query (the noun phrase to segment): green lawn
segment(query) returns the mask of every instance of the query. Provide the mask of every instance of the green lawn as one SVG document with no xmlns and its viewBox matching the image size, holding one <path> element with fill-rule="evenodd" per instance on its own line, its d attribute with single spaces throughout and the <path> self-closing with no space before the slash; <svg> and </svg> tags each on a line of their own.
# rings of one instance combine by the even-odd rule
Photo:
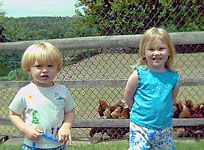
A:
<svg viewBox="0 0 204 150">
<path fill-rule="evenodd" d="M 104 143 L 90 145 L 86 145 L 70 146 L 69 145 L 68 150 L 127 150 L 128 148 L 129 147 L 127 142 L 125 143 L 120 143 L 114 142 L 116 143 L 108 143 L 102 144 Z M 203 148 L 204 142 L 199 141 L 197 142 L 189 142 L 177 141 L 175 143 L 177 150 L 202 150 Z M 0 145 L 0 150 L 21 150 L 21 146 L 10 146 Z"/>
</svg>

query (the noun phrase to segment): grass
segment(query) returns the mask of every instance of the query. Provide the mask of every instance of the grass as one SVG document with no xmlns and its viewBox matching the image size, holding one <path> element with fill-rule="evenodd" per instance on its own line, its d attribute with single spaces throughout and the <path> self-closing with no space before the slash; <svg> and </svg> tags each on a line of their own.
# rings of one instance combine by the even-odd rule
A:
<svg viewBox="0 0 204 150">
<path fill-rule="evenodd" d="M 203 148 L 204 142 L 202 141 L 192 141 L 188 142 L 182 141 L 179 141 L 175 142 L 175 143 L 177 150 L 202 150 Z"/>
<path fill-rule="evenodd" d="M 84 144 L 85 145 L 72 146 L 68 146 L 68 150 L 127 150 L 129 146 L 127 142 L 125 143 L 108 143 L 110 144 L 106 143 L 105 144 L 103 143 L 90 145 Z M 181 141 L 176 141 L 175 143 L 177 150 L 202 150 L 203 148 L 204 142 L 202 141 L 187 142 Z M 0 145 L 0 150 L 21 150 L 22 146 L 16 146 Z"/>
</svg>

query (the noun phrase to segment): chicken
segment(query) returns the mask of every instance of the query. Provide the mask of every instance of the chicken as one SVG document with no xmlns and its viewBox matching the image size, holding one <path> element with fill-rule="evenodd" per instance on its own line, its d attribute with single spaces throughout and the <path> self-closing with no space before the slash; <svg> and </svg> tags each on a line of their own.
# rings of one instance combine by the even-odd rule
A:
<svg viewBox="0 0 204 150">
<path fill-rule="evenodd" d="M 118 128 L 107 128 L 106 131 L 107 135 L 112 139 L 118 139 L 123 138 L 124 135 L 129 132 L 129 128 L 125 127 L 120 128 L 116 127 Z"/>
<path fill-rule="evenodd" d="M 182 110 L 182 111 L 179 116 L 179 118 L 192 118 L 193 113 L 194 115 L 195 110 L 192 100 L 186 99 L 188 100 L 185 100 L 184 104 L 186 108 Z"/>
<path fill-rule="evenodd" d="M 111 115 L 111 111 L 108 109 L 106 109 L 104 113 L 105 118 L 108 119 L 112 119 Z"/>
<path fill-rule="evenodd" d="M 191 133 L 192 131 L 191 137 L 199 138 L 203 138 L 204 136 L 204 126 L 200 125 L 202 126 L 197 126 L 191 127 Z"/>
<path fill-rule="evenodd" d="M 174 133 L 177 137 L 181 137 L 180 138 L 184 136 L 185 132 L 185 128 L 181 127 L 175 127 L 174 129 Z"/>
<path fill-rule="evenodd" d="M 91 128 L 90 132 L 89 130 L 90 139 L 91 143 L 95 143 L 98 142 L 104 138 L 102 138 L 104 134 L 105 132 L 106 134 L 106 128 L 102 127 L 94 127 L 96 128 Z M 94 136 L 96 133 L 100 133 L 102 134 L 98 137 L 94 137 Z"/>
<path fill-rule="evenodd" d="M 119 101 L 114 105 L 109 107 L 108 109 L 109 109 L 111 113 L 118 107 L 120 107 L 124 108 L 124 104 L 125 106 L 124 102 L 120 101 Z"/>
<path fill-rule="evenodd" d="M 185 109 L 180 113 L 179 118 L 203 118 L 204 116 L 204 103 L 201 103 L 193 104 L 192 100 L 187 99 L 184 101 Z M 204 136 L 204 126 L 200 125 L 202 126 L 193 126 L 179 127 L 175 129 L 177 137 L 186 137 L 203 138 Z"/>
<path fill-rule="evenodd" d="M 174 133 L 178 136 L 176 137 L 189 137 L 193 138 L 191 137 L 198 138 L 203 138 L 204 136 L 204 126 L 200 125 L 201 126 L 194 126 L 182 127 L 178 127 L 174 129 L 176 133 Z"/>
<path fill-rule="evenodd" d="M 124 108 L 125 103 L 121 101 L 118 101 L 115 105 L 111 106 L 108 105 L 105 101 L 101 100 L 99 102 L 99 106 L 97 112 L 98 112 L 100 117 L 104 117 L 103 116 L 107 119 L 116 119 L 121 118 L 128 119 L 130 114 L 129 108 Z M 115 127 L 111 128 L 113 127 L 106 128 L 102 127 L 96 127 L 91 129 L 89 133 L 90 137 L 90 141 L 93 143 L 94 141 L 94 143 L 99 141 L 103 139 L 102 138 L 105 132 L 110 138 L 115 139 L 122 138 L 125 134 L 129 132 L 129 128 L 125 127 L 121 128 Z M 101 136 L 95 137 L 96 132 L 97 133 L 101 133 Z"/>
<path fill-rule="evenodd" d="M 111 119 L 117 119 L 121 117 L 121 113 L 123 108 L 121 107 L 117 107 L 111 114 Z"/>
<path fill-rule="evenodd" d="M 127 106 L 127 108 L 124 108 L 121 113 L 121 118 L 124 119 L 129 119 L 130 115 L 130 110 Z"/>
<path fill-rule="evenodd" d="M 195 105 L 194 110 L 194 114 L 191 116 L 194 118 L 203 118 L 204 116 L 204 103 L 199 103 Z"/>
<path fill-rule="evenodd" d="M 179 116 L 183 109 L 182 103 L 178 100 L 176 99 L 173 104 L 173 118 L 179 118 Z"/>
<path fill-rule="evenodd" d="M 129 115 L 130 111 L 129 108 L 124 108 L 124 103 L 120 101 L 115 105 L 113 106 L 115 107 L 110 108 L 108 108 L 106 112 L 107 112 L 105 116 L 109 119 L 116 119 L 121 118 L 128 119 L 130 114 Z M 112 139 L 118 139 L 123 138 L 124 135 L 129 132 L 129 128 L 126 127 L 122 128 L 114 127 L 116 128 L 107 128 L 106 131 L 107 135 Z M 112 109 L 114 108 L 114 110 Z"/>
<path fill-rule="evenodd" d="M 89 133 L 90 137 L 93 137 L 95 133 L 102 133 L 102 135 L 106 132 L 106 128 L 100 127 L 94 127 L 96 128 L 91 128 L 90 132 Z"/>
<path fill-rule="evenodd" d="M 109 107 L 107 103 L 108 102 L 102 101 L 104 100 L 100 100 L 98 101 L 99 105 L 97 112 L 98 112 L 100 117 L 103 117 L 104 115 L 104 111 Z"/>
<path fill-rule="evenodd" d="M 104 113 L 105 118 L 110 119 L 117 119 L 121 117 L 121 114 L 125 104 L 123 103 L 125 102 L 119 101 L 118 103 L 112 106 L 108 106 Z"/>
<path fill-rule="evenodd" d="M 112 111 L 108 108 L 105 110 L 104 115 L 106 119 L 117 119 L 121 117 L 121 113 L 123 108 L 119 107 L 116 107 L 118 108 L 114 108 L 116 109 L 111 112 Z"/>
</svg>

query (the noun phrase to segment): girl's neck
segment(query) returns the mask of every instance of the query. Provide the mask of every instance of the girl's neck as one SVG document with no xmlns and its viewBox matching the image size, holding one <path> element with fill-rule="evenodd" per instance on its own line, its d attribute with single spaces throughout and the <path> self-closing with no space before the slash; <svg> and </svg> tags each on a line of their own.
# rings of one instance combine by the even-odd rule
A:
<svg viewBox="0 0 204 150">
<path fill-rule="evenodd" d="M 155 72 L 164 72 L 168 69 L 164 67 L 162 68 L 154 68 L 147 66 L 148 69 Z"/>
</svg>

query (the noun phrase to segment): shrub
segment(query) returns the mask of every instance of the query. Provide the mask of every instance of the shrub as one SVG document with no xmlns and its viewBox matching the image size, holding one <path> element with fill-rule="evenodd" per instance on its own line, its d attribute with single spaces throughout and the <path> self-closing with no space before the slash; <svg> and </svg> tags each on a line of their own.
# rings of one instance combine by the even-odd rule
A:
<svg viewBox="0 0 204 150">
<path fill-rule="evenodd" d="M 17 69 L 10 71 L 8 75 L 8 80 L 11 81 L 18 81 L 31 80 L 31 77 L 24 72 L 21 68 L 17 68 Z"/>
</svg>

